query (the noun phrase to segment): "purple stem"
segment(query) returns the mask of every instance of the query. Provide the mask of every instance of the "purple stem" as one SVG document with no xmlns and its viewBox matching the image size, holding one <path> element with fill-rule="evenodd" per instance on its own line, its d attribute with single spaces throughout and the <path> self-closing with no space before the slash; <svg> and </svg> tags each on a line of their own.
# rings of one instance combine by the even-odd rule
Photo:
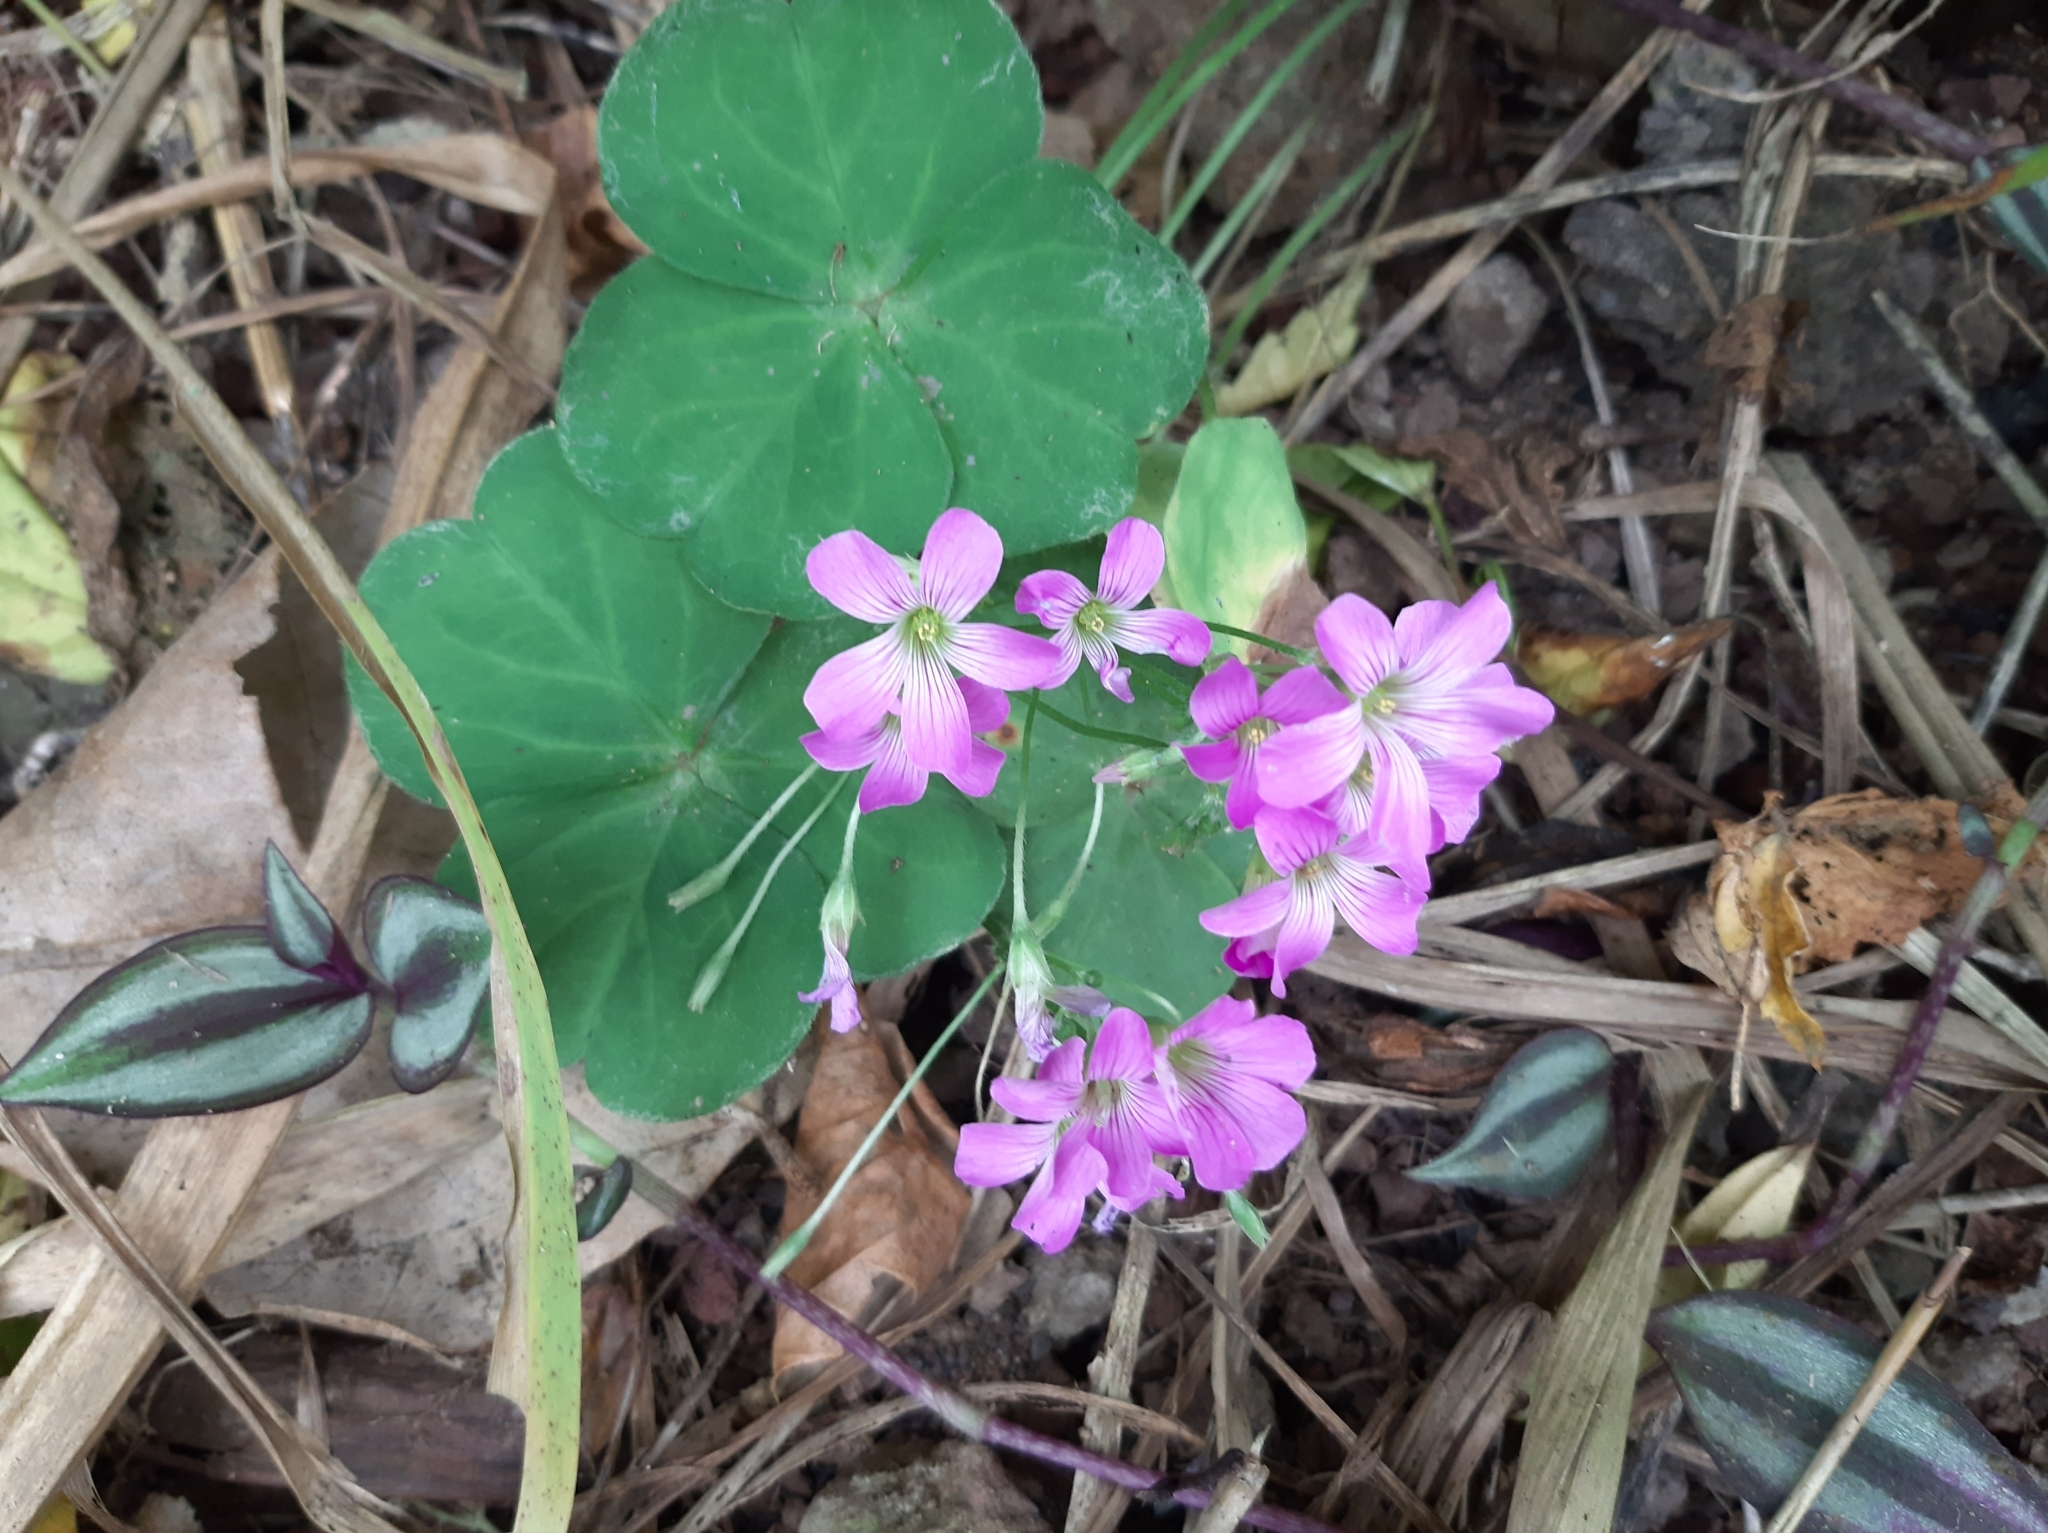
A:
<svg viewBox="0 0 2048 1533">
<path fill-rule="evenodd" d="M 1193 1510 L 1208 1506 L 1211 1493 L 1205 1488 L 1176 1484 L 1159 1472 L 1105 1456 L 990 1415 L 961 1394 L 921 1374 L 877 1339 L 809 1292 L 780 1276 L 764 1276 L 756 1259 L 678 1195 L 674 1208 L 658 1195 L 654 1200 L 694 1239 L 746 1279 L 760 1284 L 773 1298 L 823 1332 L 887 1382 L 917 1400 L 963 1437 L 1075 1472 L 1086 1473 L 1139 1497 L 1153 1496 Z M 1305 1515 L 1257 1504 L 1242 1515 L 1243 1525 L 1283 1533 L 1343 1533 L 1332 1525 Z M 635 1165 L 635 1190 L 654 1190 L 661 1180 Z"/>
<path fill-rule="evenodd" d="M 1675 0 L 1604 0 L 1610 8 L 1671 29 L 1689 32 L 1781 75 L 1815 84 L 1823 93 L 1925 143 L 1933 151 L 1965 164 L 1992 156 L 1997 151 L 1990 142 L 1854 76 L 1838 76 L 1836 68 L 1748 30 L 1683 9 Z"/>
</svg>

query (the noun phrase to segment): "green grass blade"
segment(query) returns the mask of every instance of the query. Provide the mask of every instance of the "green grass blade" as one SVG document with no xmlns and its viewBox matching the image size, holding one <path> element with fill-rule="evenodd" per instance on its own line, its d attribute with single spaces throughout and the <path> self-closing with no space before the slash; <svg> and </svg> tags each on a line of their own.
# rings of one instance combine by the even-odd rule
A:
<svg viewBox="0 0 2048 1533">
<path fill-rule="evenodd" d="M 1292 168 L 1305 146 L 1317 118 L 1312 117 L 1297 128 L 1279 148 L 1211 238 L 1191 268 L 1193 279 L 1200 283 L 1250 220 L 1255 217 L 1270 200 L 1272 193 Z"/>
</svg>

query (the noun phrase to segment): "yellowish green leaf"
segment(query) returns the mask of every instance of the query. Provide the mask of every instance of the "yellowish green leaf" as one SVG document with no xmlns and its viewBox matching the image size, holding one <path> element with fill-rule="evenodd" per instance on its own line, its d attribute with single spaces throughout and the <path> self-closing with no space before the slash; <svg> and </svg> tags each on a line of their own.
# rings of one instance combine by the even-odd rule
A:
<svg viewBox="0 0 2048 1533">
<path fill-rule="evenodd" d="M 1319 303 L 1296 314 L 1282 332 L 1262 335 L 1237 377 L 1216 389 L 1216 409 L 1223 416 L 1243 415 L 1280 400 L 1291 398 L 1305 384 L 1318 380 L 1346 361 L 1358 345 L 1357 309 L 1370 281 L 1370 272 L 1360 272 L 1346 278 Z"/>
<path fill-rule="evenodd" d="M 89 686 L 104 682 L 114 673 L 112 660 L 87 632 L 88 602 L 82 569 L 68 537 L 43 508 L 11 466 L 0 466 L 0 656 L 21 668 L 62 681 Z"/>
</svg>

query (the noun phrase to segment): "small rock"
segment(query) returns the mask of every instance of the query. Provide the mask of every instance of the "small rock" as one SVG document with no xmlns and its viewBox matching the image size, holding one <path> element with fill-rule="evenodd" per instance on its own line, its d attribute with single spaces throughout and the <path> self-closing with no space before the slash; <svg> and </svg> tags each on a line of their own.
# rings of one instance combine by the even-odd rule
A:
<svg viewBox="0 0 2048 1533">
<path fill-rule="evenodd" d="M 1399 413 L 1400 434 L 1403 438 L 1423 439 L 1442 435 L 1458 427 L 1461 415 L 1461 405 L 1456 391 L 1446 380 L 1435 378 L 1424 384 L 1411 404 Z"/>
<path fill-rule="evenodd" d="M 202 1525 L 191 1503 L 185 1499 L 160 1492 L 151 1492 L 135 1515 L 134 1524 L 140 1533 L 203 1533 Z"/>
<path fill-rule="evenodd" d="M 977 1315 L 984 1317 L 994 1314 L 1006 1299 L 1028 1280 L 1028 1275 L 1020 1265 L 1012 1261 L 1003 1263 L 986 1274 L 973 1285 L 968 1297 L 968 1306 Z"/>
<path fill-rule="evenodd" d="M 1308 1293 L 1297 1290 L 1289 1295 L 1283 1309 L 1281 1324 L 1285 1334 L 1311 1358 L 1326 1358 L 1336 1349 L 1339 1339 L 1329 1307 Z"/>
<path fill-rule="evenodd" d="M 1928 1336 L 1922 1360 L 1967 1403 L 1976 1406 L 1990 1397 L 2028 1381 L 2032 1377 L 2015 1339 L 2008 1331 L 1999 1330 L 1987 1335 L 1965 1337 L 1953 1341 L 1939 1333 Z"/>
<path fill-rule="evenodd" d="M 1447 361 L 1460 378 L 1474 390 L 1489 391 L 1500 384 L 1533 338 L 1549 306 L 1549 296 L 1539 288 L 1520 261 L 1511 255 L 1496 254 L 1483 263 L 1451 294 L 1441 330 Z"/>
<path fill-rule="evenodd" d="M 844 1474 L 827 1485 L 809 1505 L 798 1526 L 800 1533 L 1026 1533 L 1050 1533 L 1033 1504 L 1010 1482 L 994 1452 L 978 1444 L 954 1441 L 942 1443 L 907 1462 Z"/>
<path fill-rule="evenodd" d="M 1096 1240 L 1083 1236 L 1061 1253 L 1051 1256 L 1038 1254 L 1032 1265 L 1033 1291 L 1022 1318 L 1029 1333 L 1048 1336 L 1055 1347 L 1106 1323 L 1113 1307 L 1123 1259 L 1122 1240 Z"/>
<path fill-rule="evenodd" d="M 1988 534 L 1981 532 L 1965 532 L 1949 540 L 1935 553 L 1935 562 L 1941 568 L 1952 571 L 1966 569 L 1981 564 L 1992 553 L 1993 541 Z"/>
<path fill-rule="evenodd" d="M 1741 153 L 1754 109 L 1747 104 L 1727 99 L 1727 95 L 1755 90 L 1760 82 L 1752 66 L 1732 52 L 1690 36 L 1681 36 L 1648 85 L 1650 103 L 1642 112 L 1637 127 L 1636 148 L 1647 164 L 1689 163 L 1708 158 L 1733 158 Z"/>
</svg>

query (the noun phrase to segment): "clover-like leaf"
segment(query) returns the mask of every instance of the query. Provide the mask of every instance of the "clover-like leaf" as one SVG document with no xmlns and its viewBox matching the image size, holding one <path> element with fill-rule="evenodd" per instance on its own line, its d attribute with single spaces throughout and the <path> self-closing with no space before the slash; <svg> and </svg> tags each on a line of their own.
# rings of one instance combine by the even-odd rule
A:
<svg viewBox="0 0 2048 1533">
<path fill-rule="evenodd" d="M 1259 632 L 1278 597 L 1307 578 L 1308 532 L 1293 490 L 1285 451 L 1272 426 L 1262 418 L 1214 421 L 1202 427 L 1190 441 L 1164 519 L 1167 571 L 1176 603 L 1206 621 Z M 1243 656 L 1249 647 L 1245 640 L 1219 634 L 1218 645 Z"/>
<path fill-rule="evenodd" d="M 789 1056 L 815 1011 L 795 998 L 819 978 L 819 902 L 837 864 L 850 787 L 770 882 L 724 979 L 701 1014 L 684 1005 L 705 966 L 735 927 L 783 843 L 838 783 L 828 777 L 803 788 L 719 890 L 679 914 L 667 895 L 719 863 L 808 763 L 798 740 L 811 726 L 800 697 L 816 666 L 870 631 L 849 621 L 780 624 L 721 604 L 694 580 L 684 544 L 639 539 L 605 516 L 565 463 L 552 430 L 515 441 L 484 476 L 473 521 L 433 523 L 388 545 L 363 577 L 363 593 L 411 664 L 447 733 L 503 863 L 548 988 L 561 1058 L 585 1061 L 590 1087 L 611 1108 L 647 1117 L 684 1117 L 710 1110 L 754 1085 Z M 859 977 L 892 973 L 951 948 L 975 930 L 1003 885 L 1004 853 L 995 826 L 936 778 L 922 802 L 864 818 L 856 857 L 865 920 L 848 955 Z M 399 784 L 422 798 L 432 794 L 410 735 L 364 676 L 353 673 L 351 691 L 373 751 Z M 442 880 L 466 896 L 476 891 L 458 853 Z"/>
<path fill-rule="evenodd" d="M 1613 1056 L 1598 1034 L 1567 1027 L 1546 1032 L 1518 1050 L 1495 1077 L 1467 1133 L 1441 1157 L 1406 1172 L 1411 1178 L 1430 1183 L 1470 1188 L 1504 1196 L 1549 1197 L 1568 1190 L 1607 1143 L 1613 1117 L 1608 1088 Z"/>
<path fill-rule="evenodd" d="M 0 1083 L 0 1100 L 15 1105 L 67 1106 L 127 1117 L 154 1117 L 240 1109 L 288 1096 L 333 1074 L 355 1056 L 369 1036 L 374 1001 L 366 985 L 299 968 L 277 955 L 266 927 L 218 927 L 185 933 L 155 944 L 93 981 L 70 1003 Z"/>
<path fill-rule="evenodd" d="M 1076 166 L 1034 159 L 1041 124 L 1035 75 L 1016 32 L 987 0 L 689 0 L 665 11 L 621 65 L 601 112 L 601 151 L 612 201 L 656 253 L 600 292 L 566 358 L 558 414 L 564 452 L 607 512 L 641 533 L 688 540 L 699 580 L 740 607 L 810 617 L 827 610 L 803 578 L 803 557 L 821 537 L 851 525 L 907 553 L 947 503 L 966 504 L 990 519 L 1017 553 L 1101 532 L 1132 502 L 1137 440 L 1182 408 L 1201 372 L 1208 330 L 1201 294 L 1180 262 Z"/>
<path fill-rule="evenodd" d="M 330 969 L 337 977 L 354 978 L 358 972 L 345 940 L 328 912 L 273 842 L 266 844 L 264 878 L 266 925 L 272 947 L 279 958 L 292 966 L 310 972 Z"/>
<path fill-rule="evenodd" d="M 394 1011 L 390 1042 L 392 1074 L 403 1091 L 418 1093 L 430 1089 L 453 1072 L 483 1016 L 488 988 L 491 937 L 481 908 L 437 884 L 407 875 L 378 880 L 364 900 L 363 921 L 371 964 L 391 989 Z"/>
<path fill-rule="evenodd" d="M 1653 1312 L 1645 1335 L 1670 1366 L 1696 1430 L 1735 1492 L 1760 1508 L 1774 1507 L 1789 1493 L 1881 1354 L 1880 1343 L 1851 1324 L 1810 1305 L 1783 1296 L 1730 1292 L 1705 1295 Z M 1948 1533 L 1959 1529 L 2040 1533 L 2048 1529 L 2048 1493 L 1973 1416 L 1957 1395 L 1916 1363 L 1909 1363 L 1881 1400 L 1819 1497 L 1808 1523 L 1855 1533 Z"/>
</svg>

